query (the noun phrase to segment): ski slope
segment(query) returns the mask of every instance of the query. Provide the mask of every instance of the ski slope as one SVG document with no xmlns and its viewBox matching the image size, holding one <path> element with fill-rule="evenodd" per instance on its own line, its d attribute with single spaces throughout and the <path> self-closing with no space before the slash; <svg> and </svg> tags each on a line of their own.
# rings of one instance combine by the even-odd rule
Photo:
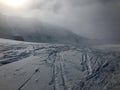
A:
<svg viewBox="0 0 120 90">
<path fill-rule="evenodd" d="M 120 90 L 120 53 L 119 51 L 115 52 L 114 50 L 112 51 L 107 50 L 94 48 L 78 48 L 68 45 L 58 44 L 38 43 L 32 43 L 15 41 L 4 39 L 0 39 L 0 90 Z"/>
</svg>

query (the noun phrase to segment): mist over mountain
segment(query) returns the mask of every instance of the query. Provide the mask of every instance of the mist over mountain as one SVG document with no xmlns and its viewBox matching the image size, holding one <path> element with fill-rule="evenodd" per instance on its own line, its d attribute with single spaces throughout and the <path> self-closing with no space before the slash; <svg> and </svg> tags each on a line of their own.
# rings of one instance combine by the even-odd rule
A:
<svg viewBox="0 0 120 90">
<path fill-rule="evenodd" d="M 120 29 L 120 0 L 0 0 L 0 90 L 120 90 Z"/>
<path fill-rule="evenodd" d="M 18 18 L 5 16 L 1 14 L 0 17 L 0 37 L 3 38 L 18 40 L 20 39 L 25 41 L 34 42 L 51 43 L 59 43 L 70 44 L 74 44 L 74 45 L 87 43 L 89 40 L 86 38 L 80 36 L 72 32 L 71 31 L 64 28 L 52 25 L 42 22 L 41 22 L 38 20 L 30 19 Z"/>
</svg>

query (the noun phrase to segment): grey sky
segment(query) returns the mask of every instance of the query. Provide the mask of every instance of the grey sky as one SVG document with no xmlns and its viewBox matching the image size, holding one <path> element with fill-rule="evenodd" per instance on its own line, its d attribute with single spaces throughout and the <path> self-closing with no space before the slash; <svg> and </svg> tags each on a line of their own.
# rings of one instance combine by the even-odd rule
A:
<svg viewBox="0 0 120 90">
<path fill-rule="evenodd" d="M 119 36 L 120 32 L 119 30 L 120 28 L 120 0 L 27 0 L 29 1 L 25 8 L 19 9 L 8 8 L 2 4 L 0 10 L 3 14 L 14 16 L 29 17 L 36 18 L 42 21 L 53 24 L 61 26 L 69 29 L 78 34 L 92 38 L 103 38 L 107 36 L 113 36 L 111 37 L 117 36 L 115 37 Z"/>
</svg>

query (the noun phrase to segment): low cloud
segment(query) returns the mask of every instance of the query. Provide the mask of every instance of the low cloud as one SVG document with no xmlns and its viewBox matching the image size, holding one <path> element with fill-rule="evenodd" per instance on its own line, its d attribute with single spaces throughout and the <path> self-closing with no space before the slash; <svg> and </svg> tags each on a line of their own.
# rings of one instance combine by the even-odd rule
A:
<svg viewBox="0 0 120 90">
<path fill-rule="evenodd" d="M 119 38 L 118 36 L 120 33 L 119 28 L 120 30 L 120 1 L 118 0 L 30 0 L 29 6 L 23 12 L 23 16 L 29 17 L 36 18 L 40 20 L 54 25 L 58 25 L 69 29 L 76 33 L 86 37 L 95 38 L 115 37 Z M 22 15 L 21 13 L 20 15 Z"/>
</svg>

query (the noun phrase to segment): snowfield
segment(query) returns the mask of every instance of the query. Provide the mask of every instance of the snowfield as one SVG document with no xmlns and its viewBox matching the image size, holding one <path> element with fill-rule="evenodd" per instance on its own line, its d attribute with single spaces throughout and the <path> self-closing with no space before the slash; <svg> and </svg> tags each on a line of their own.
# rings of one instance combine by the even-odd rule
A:
<svg viewBox="0 0 120 90">
<path fill-rule="evenodd" d="M 96 48 L 77 48 L 73 46 L 58 44 L 37 43 L 32 43 L 15 41 L 4 39 L 0 39 L 0 90 L 120 90 L 120 51 L 118 50 L 107 49 L 103 49 L 104 46 L 103 46 L 99 48 L 95 47 Z M 116 47 L 120 49 L 120 45 Z"/>
</svg>

